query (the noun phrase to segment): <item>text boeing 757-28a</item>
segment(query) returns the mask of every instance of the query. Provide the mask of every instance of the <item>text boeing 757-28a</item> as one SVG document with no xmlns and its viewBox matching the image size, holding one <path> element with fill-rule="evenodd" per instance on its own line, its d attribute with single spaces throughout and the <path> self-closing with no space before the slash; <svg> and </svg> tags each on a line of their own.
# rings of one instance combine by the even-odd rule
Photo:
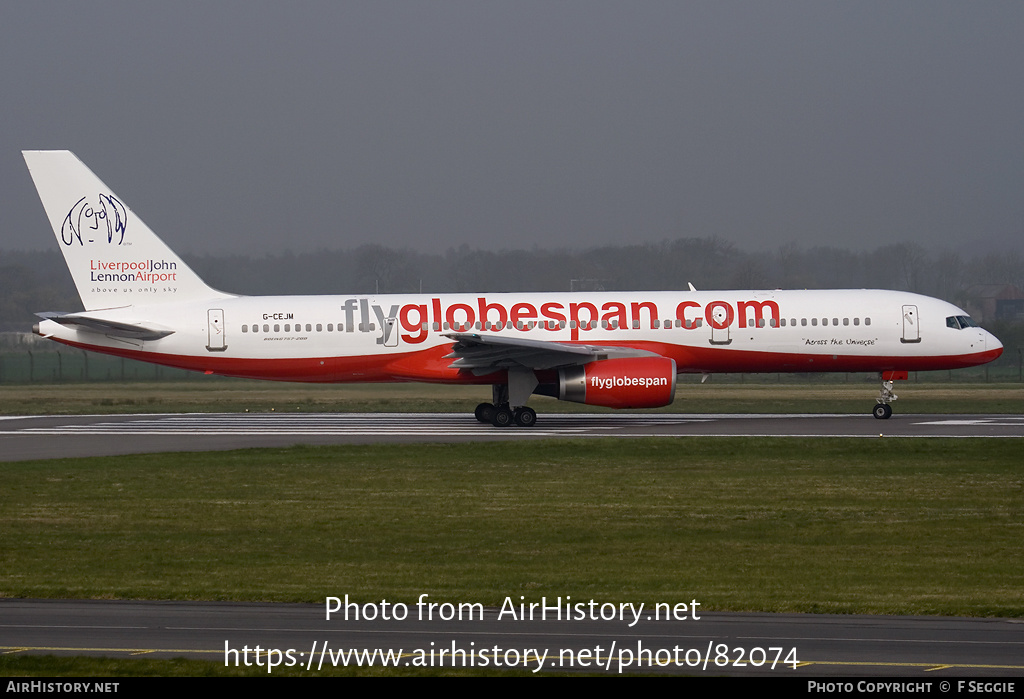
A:
<svg viewBox="0 0 1024 699">
<path fill-rule="evenodd" d="M 879 371 L 883 385 L 872 413 L 880 419 L 891 416 L 892 382 L 910 371 L 960 368 L 987 363 L 1002 354 L 1001 342 L 973 322 L 963 310 L 941 300 L 911 293 L 881 290 L 743 291 L 689 291 L 642 292 L 311 296 L 248 297 L 212 290 L 70 151 L 24 151 L 24 157 L 85 308 L 83 313 L 41 313 L 36 333 L 78 348 L 214 374 L 275 380 L 313 382 L 424 382 L 492 385 L 493 402 L 479 405 L 475 417 L 498 426 L 534 424 L 537 415 L 526 403 L 533 393 L 613 408 L 649 408 L 667 405 L 674 400 L 677 373 Z"/>
</svg>

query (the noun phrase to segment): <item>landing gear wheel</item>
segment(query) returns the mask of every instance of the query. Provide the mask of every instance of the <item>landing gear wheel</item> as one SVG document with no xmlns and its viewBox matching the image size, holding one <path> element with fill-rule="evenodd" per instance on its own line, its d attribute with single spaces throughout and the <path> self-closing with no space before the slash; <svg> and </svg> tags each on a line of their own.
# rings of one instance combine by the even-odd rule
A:
<svg viewBox="0 0 1024 699">
<path fill-rule="evenodd" d="M 883 372 L 882 377 L 883 378 L 881 390 L 877 398 L 877 404 L 872 411 L 873 414 L 876 419 L 887 419 L 891 417 L 892 413 L 891 403 L 899 397 L 893 392 L 894 379 L 885 377 L 887 373 Z"/>
<path fill-rule="evenodd" d="M 508 406 L 499 406 L 496 407 L 491 420 L 492 425 L 496 427 L 508 427 L 513 423 L 514 417 L 513 413 Z"/>
<path fill-rule="evenodd" d="M 535 411 L 531 408 L 525 406 L 515 410 L 514 417 L 515 424 L 521 427 L 532 427 L 536 422 L 537 416 Z"/>
<path fill-rule="evenodd" d="M 483 423 L 491 423 L 494 415 L 495 407 L 492 403 L 480 403 L 475 410 L 475 416 L 477 420 Z"/>
</svg>

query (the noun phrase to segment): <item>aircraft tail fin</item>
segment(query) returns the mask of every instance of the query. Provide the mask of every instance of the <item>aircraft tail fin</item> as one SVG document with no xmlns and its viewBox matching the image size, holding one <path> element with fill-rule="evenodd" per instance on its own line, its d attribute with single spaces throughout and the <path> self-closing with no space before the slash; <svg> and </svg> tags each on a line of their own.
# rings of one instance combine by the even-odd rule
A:
<svg viewBox="0 0 1024 699">
<path fill-rule="evenodd" d="M 221 298 L 229 296 L 209 287 L 109 188 L 70 151 L 23 151 L 23 155 L 57 240 L 86 310 Z"/>
</svg>

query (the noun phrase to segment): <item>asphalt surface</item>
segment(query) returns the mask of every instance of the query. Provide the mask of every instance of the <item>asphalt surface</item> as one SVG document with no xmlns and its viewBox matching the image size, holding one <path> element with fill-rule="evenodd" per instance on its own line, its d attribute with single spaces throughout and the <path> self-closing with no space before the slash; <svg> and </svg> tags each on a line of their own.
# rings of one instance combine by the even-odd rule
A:
<svg viewBox="0 0 1024 699">
<path fill-rule="evenodd" d="M 230 414 L 175 414 L 0 417 L 0 461 L 179 451 L 203 451 L 304 444 L 334 444 L 388 442 L 448 442 L 535 439 L 550 438 L 728 436 L 819 437 L 951 437 L 1024 438 L 1024 415 L 894 415 L 890 420 L 877 420 L 869 415 L 744 415 L 614 414 L 542 414 L 534 428 L 496 428 L 461 414 L 380 414 L 234 413 Z"/>
<path fill-rule="evenodd" d="M 548 618 L 523 619 L 517 597 L 506 608 L 464 609 L 443 606 L 450 601 L 435 597 L 405 606 L 356 605 L 346 621 L 344 604 L 327 620 L 326 605 L 230 603 L 32 600 L 0 599 L 0 653 L 36 653 L 109 656 L 191 657 L 221 662 L 257 665 L 273 674 L 267 660 L 319 670 L 332 664 L 370 664 L 370 657 L 349 654 L 352 650 L 369 651 L 376 666 L 384 663 L 389 650 L 395 666 L 525 668 L 531 671 L 646 672 L 695 675 L 743 675 L 789 677 L 904 677 L 935 682 L 957 677 L 1024 677 L 1024 621 L 1001 619 L 724 613 L 704 613 L 690 601 L 673 600 L 663 609 L 622 609 L 606 600 L 571 600 L 572 610 L 564 611 L 566 600 L 548 599 Z M 677 619 L 655 619 L 655 613 Z"/>
</svg>

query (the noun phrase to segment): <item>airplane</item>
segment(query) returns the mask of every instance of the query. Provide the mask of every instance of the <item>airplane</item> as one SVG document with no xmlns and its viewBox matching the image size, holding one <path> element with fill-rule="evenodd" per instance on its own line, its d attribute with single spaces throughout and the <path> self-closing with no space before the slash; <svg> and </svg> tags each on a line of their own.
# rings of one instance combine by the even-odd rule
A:
<svg viewBox="0 0 1024 699">
<path fill-rule="evenodd" d="M 526 404 L 533 394 L 612 408 L 655 408 L 673 403 L 679 373 L 778 372 L 876 372 L 883 383 L 871 413 L 880 420 L 891 417 L 894 381 L 907 378 L 908 371 L 950 369 L 981 365 L 1001 356 L 1002 344 L 961 309 L 945 301 L 912 293 L 882 290 L 745 290 L 648 292 L 353 295 L 341 296 L 240 296 L 215 290 L 202 281 L 121 199 L 69 151 L 26 150 L 23 155 L 84 306 L 83 312 L 45 312 L 33 329 L 38 335 L 81 349 L 217 375 L 297 382 L 419 382 L 492 385 L 492 400 L 476 407 L 475 418 L 498 427 L 535 425 L 537 413 Z"/>
</svg>

